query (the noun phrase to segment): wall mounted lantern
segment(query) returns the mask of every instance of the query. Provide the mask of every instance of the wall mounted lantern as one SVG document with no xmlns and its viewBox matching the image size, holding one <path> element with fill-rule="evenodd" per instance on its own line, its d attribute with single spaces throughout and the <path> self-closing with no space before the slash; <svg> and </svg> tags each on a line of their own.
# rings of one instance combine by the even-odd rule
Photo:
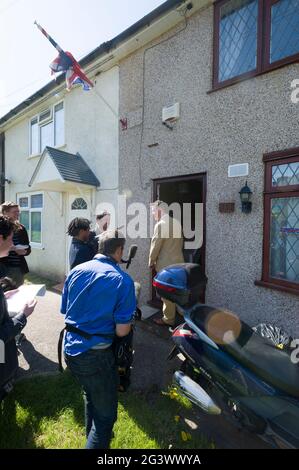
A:
<svg viewBox="0 0 299 470">
<path fill-rule="evenodd" d="M 242 207 L 242 212 L 247 214 L 251 212 L 252 208 L 252 204 L 251 200 L 252 192 L 248 186 L 246 180 L 246 183 L 244 187 L 239 191 Z"/>
<path fill-rule="evenodd" d="M 11 184 L 11 180 L 10 180 L 7 178 L 5 176 L 2 172 L 0 175 L 0 186 L 3 187 L 5 186 L 5 183 L 10 184 Z"/>
</svg>

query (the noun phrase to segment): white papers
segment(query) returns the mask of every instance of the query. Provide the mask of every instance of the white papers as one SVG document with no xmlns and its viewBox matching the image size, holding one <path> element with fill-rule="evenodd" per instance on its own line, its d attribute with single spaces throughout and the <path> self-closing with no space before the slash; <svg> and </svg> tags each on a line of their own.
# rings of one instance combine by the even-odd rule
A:
<svg viewBox="0 0 299 470">
<path fill-rule="evenodd" d="M 30 285 L 23 285 L 19 287 L 17 292 L 7 299 L 8 310 L 10 317 L 12 317 L 23 311 L 25 304 L 30 303 L 34 300 L 36 296 L 44 296 L 46 292 L 46 285 L 38 285 L 32 284 Z"/>
</svg>

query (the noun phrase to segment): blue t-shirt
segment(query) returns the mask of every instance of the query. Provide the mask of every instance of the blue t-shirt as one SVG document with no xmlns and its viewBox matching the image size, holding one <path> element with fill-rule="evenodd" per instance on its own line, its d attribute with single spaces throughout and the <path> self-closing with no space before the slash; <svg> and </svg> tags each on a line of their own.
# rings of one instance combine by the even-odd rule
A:
<svg viewBox="0 0 299 470">
<path fill-rule="evenodd" d="M 66 280 L 62 296 L 61 313 L 65 315 L 65 322 L 90 334 L 103 334 L 103 336 L 94 336 L 89 340 L 75 333 L 67 332 L 65 338 L 64 350 L 67 355 L 75 356 L 84 352 L 100 343 L 112 343 L 115 332 L 116 324 L 127 324 L 131 322 L 133 314 L 136 308 L 136 299 L 133 279 L 119 267 L 111 258 L 98 254 L 94 259 L 78 266 L 72 270 Z"/>
</svg>

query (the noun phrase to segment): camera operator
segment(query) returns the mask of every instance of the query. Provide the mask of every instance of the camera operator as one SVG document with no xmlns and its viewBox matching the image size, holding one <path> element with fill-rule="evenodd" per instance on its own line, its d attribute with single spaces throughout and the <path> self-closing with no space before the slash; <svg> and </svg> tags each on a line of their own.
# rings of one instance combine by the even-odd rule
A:
<svg viewBox="0 0 299 470">
<path fill-rule="evenodd" d="M 17 350 L 15 340 L 15 336 L 18 335 L 25 326 L 27 322 L 27 318 L 33 311 L 37 301 L 25 305 L 22 312 L 10 319 L 7 309 L 6 299 L 15 293 L 15 291 L 8 291 L 5 294 L 0 286 L 0 339 L 4 343 L 5 347 L 4 350 L 5 354 L 4 361 L 0 359 L 0 399 L 3 391 L 2 388 L 12 377 L 18 365 Z M 13 236 L 16 226 L 14 222 L 7 217 L 0 215 L 0 258 L 7 256 L 13 244 Z"/>
<path fill-rule="evenodd" d="M 104 233 L 100 239 L 99 254 L 95 256 L 93 260 L 80 265 L 73 269 L 66 280 L 62 297 L 61 313 L 65 314 L 66 331 L 64 349 L 66 363 L 83 388 L 85 403 L 85 416 L 87 441 L 86 448 L 103 449 L 109 448 L 113 426 L 117 418 L 118 375 L 115 358 L 112 346 L 115 336 L 124 337 L 130 333 L 133 316 L 136 306 L 134 283 L 130 276 L 118 267 L 123 255 L 125 240 L 120 232 L 113 230 Z"/>
</svg>

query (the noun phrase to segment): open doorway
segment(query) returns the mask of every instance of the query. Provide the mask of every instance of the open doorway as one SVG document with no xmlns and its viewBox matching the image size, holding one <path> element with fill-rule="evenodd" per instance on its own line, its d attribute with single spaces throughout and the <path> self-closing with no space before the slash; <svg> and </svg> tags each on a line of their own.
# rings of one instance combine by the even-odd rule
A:
<svg viewBox="0 0 299 470">
<path fill-rule="evenodd" d="M 162 200 L 169 205 L 173 203 L 178 203 L 181 207 L 181 219 L 180 221 L 183 227 L 183 205 L 188 203 L 191 210 L 190 228 L 195 234 L 193 239 L 185 236 L 189 234 L 184 233 L 185 242 L 184 245 L 184 258 L 186 262 L 192 262 L 201 265 L 205 273 L 205 251 L 206 229 L 206 173 L 201 174 L 187 175 L 153 180 L 152 193 L 152 198 L 153 202 L 158 199 Z M 190 249 L 188 246 L 192 240 L 196 241 L 195 246 Z M 156 303 L 156 299 L 154 289 L 152 289 L 152 301 Z M 199 219 L 200 223 L 198 224 Z"/>
</svg>

